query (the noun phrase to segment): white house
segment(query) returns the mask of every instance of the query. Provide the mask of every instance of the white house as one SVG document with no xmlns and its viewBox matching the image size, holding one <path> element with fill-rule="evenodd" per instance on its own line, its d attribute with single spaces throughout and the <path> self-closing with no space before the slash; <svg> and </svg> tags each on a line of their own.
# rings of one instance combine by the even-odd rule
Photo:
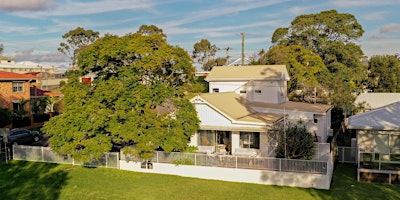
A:
<svg viewBox="0 0 400 200">
<path fill-rule="evenodd" d="M 386 180 L 385 182 L 400 182 L 400 171 L 398 167 L 400 163 L 399 159 L 400 155 L 400 101 L 399 101 L 374 110 L 349 117 L 347 128 L 355 130 L 357 135 L 358 163 L 358 180 L 370 181 L 374 181 L 376 175 L 380 173 L 381 180 Z"/>
<path fill-rule="evenodd" d="M 286 120 L 297 121 L 301 120 L 305 122 L 309 131 L 317 136 L 319 142 L 326 142 L 330 133 L 331 115 L 332 106 L 321 104 L 313 104 L 289 101 L 287 97 L 287 83 L 289 76 L 285 65 L 257 65 L 253 66 L 244 66 L 234 67 L 230 66 L 214 67 L 208 75 L 205 80 L 209 82 L 209 93 L 203 93 L 191 99 L 191 102 L 195 105 L 200 121 L 200 129 L 191 139 L 191 145 L 198 146 L 199 151 L 210 153 L 224 153 L 227 151 L 236 155 L 255 155 L 266 157 L 274 155 L 273 146 L 273 141 L 269 136 L 269 131 L 273 130 L 274 126 Z"/>
</svg>

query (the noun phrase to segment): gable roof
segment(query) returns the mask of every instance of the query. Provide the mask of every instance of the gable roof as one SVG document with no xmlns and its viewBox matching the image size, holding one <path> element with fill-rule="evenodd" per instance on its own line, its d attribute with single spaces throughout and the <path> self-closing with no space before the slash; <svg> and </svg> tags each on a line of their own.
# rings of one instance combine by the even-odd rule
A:
<svg viewBox="0 0 400 200">
<path fill-rule="evenodd" d="M 250 106 L 246 104 L 242 101 L 240 96 L 234 92 L 226 92 L 222 93 L 202 93 L 197 96 L 209 103 L 209 105 L 226 115 L 235 121 L 248 122 L 252 123 L 256 123 L 264 125 L 272 125 L 276 122 L 281 120 L 284 116 L 283 114 L 263 113 L 257 112 L 253 110 Z"/>
<path fill-rule="evenodd" d="M 400 101 L 395 103 L 391 104 L 374 110 L 359 114 L 349 117 L 347 127 L 350 129 L 357 129 L 380 130 L 400 130 Z"/>
<path fill-rule="evenodd" d="M 362 94 L 358 95 L 355 101 L 356 106 L 357 104 L 365 102 L 366 103 L 365 107 L 371 109 L 375 109 L 381 107 L 400 101 L 400 93 L 360 93 Z"/>
<path fill-rule="evenodd" d="M 250 66 L 227 66 L 213 67 L 209 74 L 205 80 L 210 82 L 211 81 L 238 81 L 261 80 L 284 80 L 289 81 L 289 76 L 285 65 L 252 65 Z"/>
<path fill-rule="evenodd" d="M 11 72 L 1 71 L 0 72 L 0 80 L 7 80 L 11 81 L 16 80 L 33 80 L 40 79 L 40 77 L 35 76 L 27 74 L 20 74 Z"/>
</svg>

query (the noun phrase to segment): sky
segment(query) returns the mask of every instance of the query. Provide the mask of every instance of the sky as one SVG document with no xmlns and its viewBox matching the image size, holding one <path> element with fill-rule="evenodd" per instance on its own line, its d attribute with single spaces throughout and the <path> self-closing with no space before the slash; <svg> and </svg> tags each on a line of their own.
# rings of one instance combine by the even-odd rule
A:
<svg viewBox="0 0 400 200">
<path fill-rule="evenodd" d="M 99 32 L 101 36 L 107 33 L 120 36 L 136 32 L 141 25 L 157 25 L 167 36 L 168 44 L 180 46 L 189 52 L 193 51 L 193 45 L 202 39 L 206 39 L 221 49 L 218 53 L 219 56 L 225 56 L 226 48 L 230 47 L 229 55 L 233 58 L 241 58 L 242 38 L 241 33 L 244 33 L 244 47 L 246 56 L 253 55 L 262 49 L 268 49 L 271 45 L 270 41 L 273 33 L 277 28 L 288 27 L 295 17 L 304 14 L 314 14 L 327 10 L 336 10 L 340 13 L 351 13 L 362 26 L 365 32 L 363 36 L 357 41 L 366 56 L 393 54 L 400 53 L 400 0 L 394 0 L 242 0 L 0 0 L 0 43 L 5 47 L 2 55 L 13 58 L 18 62 L 23 61 L 30 61 L 46 65 L 52 65 L 61 69 L 67 69 L 70 62 L 65 55 L 59 53 L 57 49 L 63 40 L 62 35 L 78 27 Z"/>
</svg>

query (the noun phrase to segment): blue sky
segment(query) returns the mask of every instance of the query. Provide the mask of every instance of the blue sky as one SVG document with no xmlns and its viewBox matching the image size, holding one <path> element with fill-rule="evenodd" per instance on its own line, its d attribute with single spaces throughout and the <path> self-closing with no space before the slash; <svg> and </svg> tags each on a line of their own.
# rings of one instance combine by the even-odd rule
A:
<svg viewBox="0 0 400 200">
<path fill-rule="evenodd" d="M 231 47 L 230 56 L 239 59 L 241 50 L 241 38 L 240 33 L 245 33 L 245 52 L 248 57 L 262 49 L 269 49 L 271 37 L 276 28 L 289 26 L 291 21 L 298 15 L 316 13 L 326 10 L 334 9 L 341 13 L 349 13 L 354 15 L 365 31 L 363 36 L 358 42 L 366 56 L 400 53 L 400 1 L 396 0 L 321 0 L 194 0 L 0 0 L 0 43 L 4 45 L 3 55 L 11 57 L 19 61 L 30 61 L 58 66 L 65 68 L 69 62 L 65 56 L 58 54 L 57 49 L 62 41 L 62 35 L 77 27 L 99 31 L 101 35 L 108 33 L 121 36 L 131 32 L 135 32 L 142 24 L 155 25 L 163 29 L 170 44 L 182 47 L 188 51 L 192 51 L 194 44 L 204 38 L 221 48 L 218 54 L 224 56 L 225 52 L 224 48 Z"/>
</svg>

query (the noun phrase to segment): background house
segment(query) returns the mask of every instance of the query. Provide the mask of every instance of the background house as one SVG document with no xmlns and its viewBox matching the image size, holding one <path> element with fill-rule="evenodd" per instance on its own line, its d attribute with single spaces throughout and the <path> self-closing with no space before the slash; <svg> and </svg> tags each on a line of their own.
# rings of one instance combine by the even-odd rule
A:
<svg viewBox="0 0 400 200">
<path fill-rule="evenodd" d="M 19 110 L 23 110 L 30 111 L 30 106 L 29 102 L 25 105 L 24 109 L 20 107 L 20 101 L 25 100 L 29 101 L 31 98 L 31 92 L 30 87 L 36 84 L 39 77 L 25 74 L 19 74 L 10 72 L 0 71 L 0 107 L 9 109 L 14 112 Z"/>
<path fill-rule="evenodd" d="M 64 77 L 64 73 L 59 71 L 56 67 L 52 66 L 48 66 L 41 64 L 28 61 L 19 62 L 15 62 L 15 60 L 4 57 L 0 57 L 0 71 L 11 72 L 21 74 L 29 74 L 38 76 L 43 78 L 37 80 L 37 84 L 40 88 L 48 90 L 54 89 L 59 87 L 61 81 L 66 81 L 68 80 Z"/>
<path fill-rule="evenodd" d="M 351 116 L 348 120 L 347 128 L 356 131 L 357 141 L 358 180 L 367 181 L 375 181 L 396 183 L 400 183 L 400 135 L 400 102 L 396 102 L 380 108 L 375 109 L 371 111 Z"/>
<path fill-rule="evenodd" d="M 301 120 L 305 122 L 309 131 L 317 136 L 319 142 L 326 142 L 330 133 L 331 115 L 332 106 L 321 104 L 313 104 L 297 102 L 290 102 L 287 97 L 287 83 L 289 76 L 285 65 L 257 65 L 255 66 L 247 66 L 233 67 L 229 66 L 215 67 L 211 70 L 205 80 L 209 82 L 209 93 L 198 95 L 191 100 L 197 110 L 200 121 L 200 130 L 191 138 L 191 145 L 198 146 L 200 151 L 213 152 L 223 152 L 227 151 L 233 154 L 237 154 L 267 156 L 273 156 L 274 142 L 270 136 L 269 132 L 274 130 L 274 127 L 286 120 L 298 121 Z"/>
</svg>

